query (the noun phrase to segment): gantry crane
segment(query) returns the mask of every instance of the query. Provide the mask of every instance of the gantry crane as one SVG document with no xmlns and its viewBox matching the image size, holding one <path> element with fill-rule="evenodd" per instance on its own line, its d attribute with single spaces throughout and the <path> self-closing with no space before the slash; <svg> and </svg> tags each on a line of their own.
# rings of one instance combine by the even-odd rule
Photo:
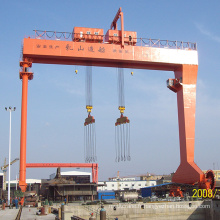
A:
<svg viewBox="0 0 220 220">
<path fill-rule="evenodd" d="M 3 190 L 6 190 L 6 182 L 7 172 L 7 168 L 9 165 L 10 164 L 6 164 L 6 159 L 5 157 L 4 164 L 1 168 L 1 169 L 3 172 Z M 14 164 L 15 162 L 19 160 L 19 158 L 16 158 L 12 161 L 11 161 L 10 165 Z"/>
<path fill-rule="evenodd" d="M 20 158 L 20 175 L 19 186 L 23 192 L 26 188 L 26 167 L 29 167 L 26 163 L 26 143 L 27 121 L 27 104 L 28 80 L 33 80 L 33 72 L 31 71 L 32 63 L 56 64 L 67 65 L 82 65 L 86 66 L 88 63 L 92 66 L 113 67 L 145 69 L 169 71 L 174 71 L 174 78 L 167 81 L 167 87 L 177 94 L 178 115 L 179 127 L 180 159 L 180 164 L 172 179 L 173 182 L 184 184 L 198 184 L 199 187 L 205 189 L 215 188 L 215 181 L 213 171 L 208 171 L 205 175 L 202 171 L 194 162 L 195 124 L 196 94 L 196 89 L 198 65 L 198 53 L 195 43 L 176 41 L 145 39 L 141 38 L 137 39 L 136 32 L 124 31 L 123 13 L 120 7 L 112 23 L 110 28 L 104 36 L 102 33 L 103 29 L 93 28 L 81 28 L 78 32 L 74 31 L 72 33 L 58 32 L 35 31 L 35 38 L 28 37 L 23 40 L 23 55 L 20 64 L 20 78 L 22 81 L 22 98 L 21 121 Z M 121 21 L 121 30 L 117 30 L 117 22 L 119 18 Z M 72 36 L 70 40 L 66 38 Z"/>
</svg>

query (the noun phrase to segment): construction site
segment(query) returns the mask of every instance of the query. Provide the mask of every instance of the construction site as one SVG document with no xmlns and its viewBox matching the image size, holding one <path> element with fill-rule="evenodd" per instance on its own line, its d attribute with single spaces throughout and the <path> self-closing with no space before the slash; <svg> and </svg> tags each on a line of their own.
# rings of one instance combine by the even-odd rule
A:
<svg viewBox="0 0 220 220">
<path fill-rule="evenodd" d="M 214 220 L 220 218 L 220 169 L 210 169 L 202 170 L 195 162 L 194 158 L 196 115 L 196 93 L 198 66 L 198 55 L 197 44 L 192 42 L 164 40 L 147 38 L 141 38 L 137 32 L 124 29 L 124 16 L 121 6 L 115 14 L 108 30 L 97 27 L 81 27 L 75 26 L 71 32 L 64 32 L 36 30 L 23 39 L 20 61 L 19 78 L 22 84 L 21 93 L 20 146 L 20 155 L 16 158 L 11 158 L 11 126 L 9 133 L 9 153 L 8 162 L 5 158 L 1 168 L 2 172 L 0 176 L 0 219 L 17 219 L 96 220 L 157 219 L 207 219 Z M 115 163 L 130 163 L 133 157 L 131 140 L 132 132 L 132 117 L 128 114 L 125 101 L 126 91 L 125 71 L 129 69 L 131 78 L 136 74 L 134 70 L 150 70 L 169 71 L 175 74 L 172 78 L 168 78 L 166 82 L 166 88 L 176 96 L 177 110 L 180 157 L 179 166 L 174 168 L 168 175 L 150 173 L 134 176 L 124 176 L 118 171 L 116 176 L 100 181 L 99 173 L 103 166 L 99 164 L 96 124 L 100 123 L 93 111 L 95 107 L 93 103 L 93 83 L 94 67 L 116 68 L 117 82 L 118 116 L 114 122 L 114 135 Z M 73 161 L 58 162 L 48 157 L 48 161 L 38 162 L 42 158 L 28 158 L 28 146 L 27 141 L 31 120 L 28 116 L 28 89 L 32 80 L 34 81 L 34 72 L 35 64 L 66 65 L 73 66 L 75 75 L 82 74 L 77 67 L 85 65 L 85 102 L 84 111 L 85 119 L 82 123 L 83 129 L 83 141 L 84 161 L 77 163 Z M 47 178 L 39 178 L 31 179 L 27 178 L 27 169 L 34 173 L 37 168 L 45 169 L 52 168 L 56 171 Z M 14 181 L 10 179 L 10 172 L 14 165 L 19 163 L 19 174 Z M 11 106 L 4 109 L 10 113 L 10 127 L 11 125 L 11 112 L 17 109 Z M 57 154 L 61 153 L 62 149 L 58 149 Z M 77 155 L 80 159 L 83 155 Z M 69 171 L 65 171 L 68 167 Z"/>
</svg>

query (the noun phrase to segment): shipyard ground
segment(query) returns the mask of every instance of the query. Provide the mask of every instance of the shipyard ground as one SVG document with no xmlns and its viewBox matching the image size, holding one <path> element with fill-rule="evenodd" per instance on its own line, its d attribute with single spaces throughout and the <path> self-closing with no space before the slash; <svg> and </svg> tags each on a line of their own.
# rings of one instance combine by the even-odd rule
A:
<svg viewBox="0 0 220 220">
<path fill-rule="evenodd" d="M 45 216 L 36 215 L 36 214 L 38 210 L 37 208 L 33 208 L 23 207 L 21 214 L 20 220 L 54 220 L 56 216 L 53 214 L 43 215 Z M 19 209 L 14 209 L 16 208 L 10 209 L 6 207 L 5 210 L 0 210 L 0 219 L 3 220 L 15 220 L 17 216 Z"/>
<path fill-rule="evenodd" d="M 106 211 L 107 217 L 106 219 L 111 220 L 115 219 L 117 216 L 119 220 L 127 220 L 131 219 L 144 220 L 148 219 L 155 220 L 208 220 L 215 220 L 220 219 L 220 200 L 207 200 L 203 201 L 192 201 L 170 202 L 141 203 L 128 203 L 106 204 L 103 206 Z M 97 220 L 100 219 L 99 213 L 101 208 L 100 205 L 84 205 L 71 203 L 67 205 L 64 205 L 62 213 L 62 220 L 71 220 L 71 216 L 77 216 L 87 220 L 89 219 L 91 213 L 93 213 Z M 42 216 L 36 215 L 38 208 L 27 207 L 22 208 L 21 220 L 37 220 L 41 219 L 50 220 L 55 220 L 56 216 L 54 214 L 50 214 Z M 0 219 L 11 220 L 15 220 L 19 209 L 10 209 L 6 208 L 5 210 L 0 210 Z M 62 206 L 59 204 L 54 204 L 52 207 L 57 209 Z"/>
<path fill-rule="evenodd" d="M 220 201 L 207 200 L 205 201 L 190 201 L 170 202 L 140 203 L 131 203 L 105 204 L 104 208 L 106 211 L 107 219 L 112 220 L 118 217 L 119 220 L 133 220 L 135 219 L 140 220 L 144 220 L 148 219 L 153 220 L 206 220 L 215 220 L 220 219 Z M 65 220 L 71 219 L 70 216 L 73 215 L 78 216 L 84 219 L 89 219 L 90 213 L 93 213 L 97 220 L 100 219 L 99 214 L 101 208 L 100 205 L 83 205 L 79 206 L 67 205 L 64 208 L 64 212 Z"/>
</svg>

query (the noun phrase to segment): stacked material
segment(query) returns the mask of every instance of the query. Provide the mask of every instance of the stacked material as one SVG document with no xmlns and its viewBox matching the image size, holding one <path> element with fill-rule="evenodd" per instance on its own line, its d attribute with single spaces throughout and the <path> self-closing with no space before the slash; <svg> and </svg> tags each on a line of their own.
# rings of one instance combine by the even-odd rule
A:
<svg viewBox="0 0 220 220">
<path fill-rule="evenodd" d="M 39 197 L 37 195 L 36 191 L 27 191 L 29 192 L 25 192 L 24 197 L 25 195 L 25 204 L 23 205 L 27 206 L 31 206 L 35 207 L 39 199 Z"/>
</svg>

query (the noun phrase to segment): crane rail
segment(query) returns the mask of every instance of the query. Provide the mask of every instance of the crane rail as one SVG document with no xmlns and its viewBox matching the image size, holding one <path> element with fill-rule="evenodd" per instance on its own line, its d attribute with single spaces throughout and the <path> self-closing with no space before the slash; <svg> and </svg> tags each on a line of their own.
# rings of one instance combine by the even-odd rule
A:
<svg viewBox="0 0 220 220">
<path fill-rule="evenodd" d="M 135 38 L 137 39 L 132 39 L 132 40 L 137 42 L 135 46 L 142 46 L 159 48 L 176 49 L 193 50 L 197 50 L 197 44 L 192 42 L 176 41 L 147 38 Z M 34 30 L 35 33 L 34 36 L 30 36 L 30 38 L 38 39 L 51 40 L 57 40 L 72 41 L 72 38 L 76 35 L 80 35 L 80 33 L 66 32 L 46 31 L 38 30 Z M 102 36 L 104 40 L 105 39 L 105 35 L 96 35 L 90 34 L 90 39 L 97 39 L 97 37 Z M 118 40 L 113 41 L 113 43 L 117 43 L 121 40 L 120 39 L 119 37 Z M 100 42 L 103 43 L 109 43 L 107 42 Z M 85 37 L 88 34 L 84 34 Z M 80 40 L 83 41 L 83 38 Z"/>
</svg>

